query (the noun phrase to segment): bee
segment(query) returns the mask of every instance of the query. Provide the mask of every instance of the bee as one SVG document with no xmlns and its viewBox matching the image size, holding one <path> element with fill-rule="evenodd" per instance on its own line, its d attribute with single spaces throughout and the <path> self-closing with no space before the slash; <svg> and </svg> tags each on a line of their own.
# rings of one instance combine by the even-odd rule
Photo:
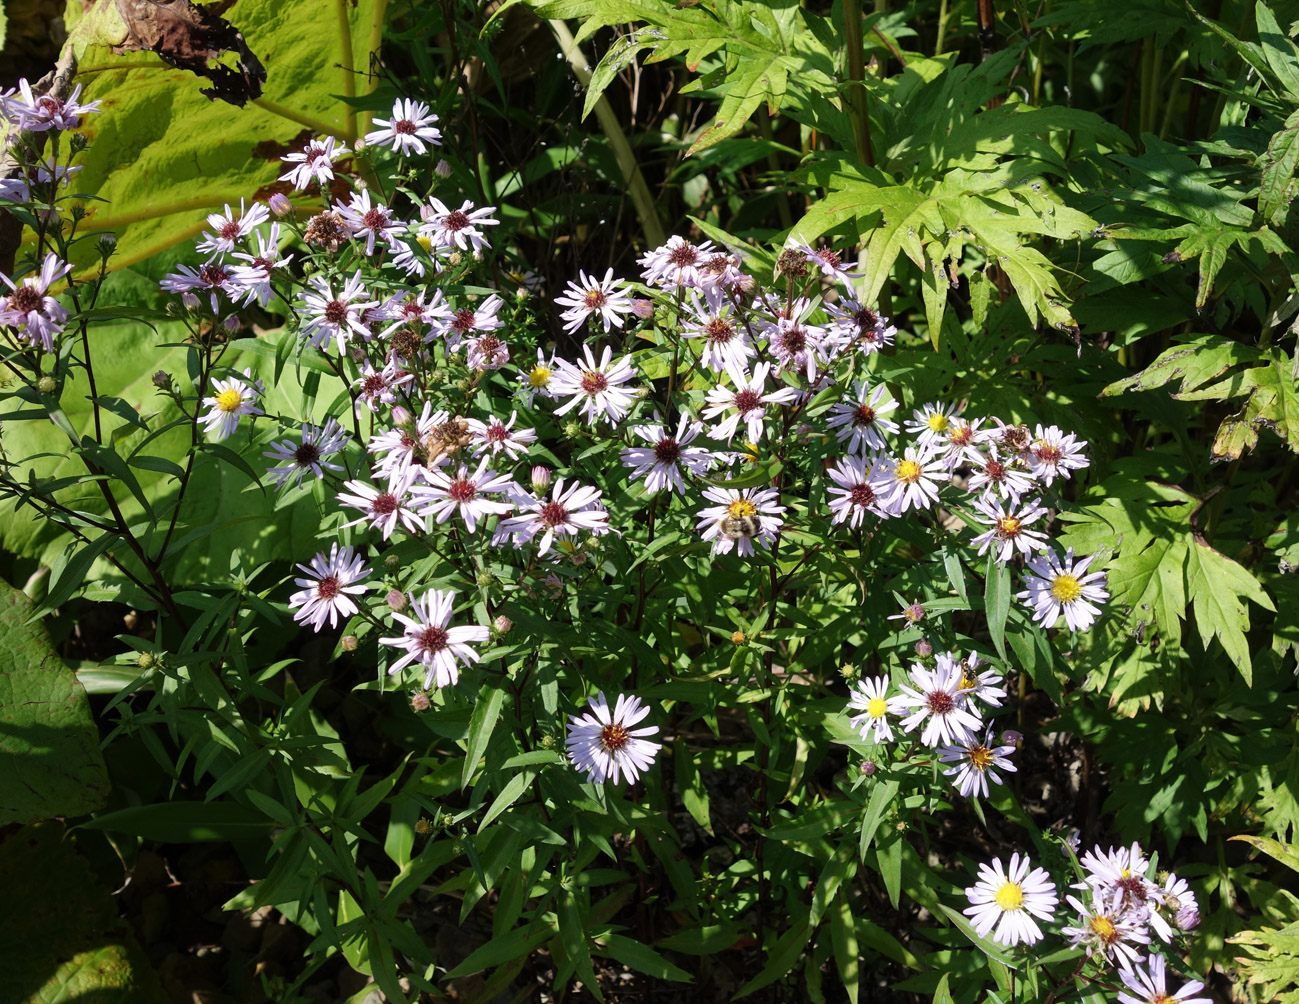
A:
<svg viewBox="0 0 1299 1004">
<path fill-rule="evenodd" d="M 761 521 L 757 515 L 733 516 L 728 514 L 719 520 L 718 525 L 719 531 L 722 536 L 732 540 L 737 540 L 743 538 L 752 538 L 758 536 L 762 529 Z"/>
</svg>

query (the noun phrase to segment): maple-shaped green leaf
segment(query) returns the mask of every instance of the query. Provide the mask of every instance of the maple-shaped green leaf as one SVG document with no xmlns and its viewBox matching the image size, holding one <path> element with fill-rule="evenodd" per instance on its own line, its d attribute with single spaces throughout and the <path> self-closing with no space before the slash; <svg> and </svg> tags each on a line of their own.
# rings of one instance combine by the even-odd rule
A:
<svg viewBox="0 0 1299 1004">
<path fill-rule="evenodd" d="M 1233 248 L 1239 247 L 1244 251 L 1253 241 L 1258 241 L 1263 249 L 1274 254 L 1286 254 L 1289 250 L 1279 236 L 1267 226 L 1251 231 L 1213 221 L 1198 227 L 1176 247 L 1176 254 L 1184 261 L 1199 257 L 1199 278 L 1195 302 L 1197 310 L 1204 307 L 1212 291 L 1213 283 Z"/>
<path fill-rule="evenodd" d="M 101 807 L 108 794 L 109 783 L 87 697 L 75 674 L 51 647 L 46 630 L 41 622 L 28 623 L 34 606 L 24 594 L 0 580 L 0 825 L 32 822 L 59 816 L 82 816 Z"/>
<path fill-rule="evenodd" d="M 1259 213 L 1263 220 L 1273 225 L 1278 225 L 1296 194 L 1297 183 L 1295 176 L 1299 163 L 1299 110 L 1295 110 L 1287 119 L 1282 128 L 1271 137 L 1266 153 L 1259 160 L 1261 170 L 1258 206 Z"/>
<path fill-rule="evenodd" d="M 1233 367 L 1243 363 L 1256 361 L 1261 357 L 1258 351 L 1222 336 L 1209 334 L 1192 334 L 1179 339 L 1181 343 L 1164 351 L 1145 370 L 1109 384 L 1101 392 L 1101 396 L 1110 397 L 1132 392 L 1147 391 L 1174 382 L 1178 384 L 1181 393 L 1173 395 L 1178 397 L 1195 390 L 1220 377 Z"/>
<path fill-rule="evenodd" d="M 1237 957 L 1236 961 L 1249 986 L 1261 987 L 1258 998 L 1279 1004 L 1299 1004 L 1299 921 L 1280 929 L 1267 928 L 1242 932 L 1228 939 L 1229 944 L 1243 946 L 1247 954 L 1243 957 Z"/>
<path fill-rule="evenodd" d="M 76 80 L 84 86 L 82 100 L 101 100 L 101 112 L 82 119 L 92 145 L 77 158 L 84 169 L 76 178 L 77 189 L 109 201 L 88 203 L 89 217 L 81 230 L 113 230 L 120 239 L 110 266 L 124 268 L 200 233 L 207 212 L 264 196 L 283 170 L 279 157 L 303 134 L 332 134 L 351 141 L 359 132 L 357 111 L 341 99 L 372 90 L 377 79 L 365 76 L 371 50 L 377 49 L 386 5 L 375 0 L 354 0 L 331 7 L 329 16 L 321 17 L 321 5 L 313 0 L 239 0 L 222 9 L 222 16 L 241 32 L 268 72 L 263 96 L 243 108 L 203 96 L 203 82 L 187 71 L 167 66 L 152 51 L 118 55 L 102 44 L 83 50 Z M 83 5 L 71 0 L 65 15 L 74 40 Z"/>
<path fill-rule="evenodd" d="M 7 964 L 0 966 L 0 999 L 9 1004 L 164 1004 L 168 999 L 125 920 L 119 919 L 116 901 L 99 883 L 88 861 L 77 851 L 73 838 L 56 823 L 16 829 L 0 841 L 0 885 L 5 891 L 5 909 L 0 912 L 0 941 Z"/>
<path fill-rule="evenodd" d="M 1284 351 L 1274 350 L 1262 357 L 1267 365 L 1252 367 L 1230 375 L 1214 384 L 1174 396 L 1181 400 L 1229 400 L 1245 395 L 1247 400 L 1236 413 L 1226 418 L 1220 426 L 1211 449 L 1214 459 L 1235 459 L 1256 446 L 1259 428 L 1269 428 L 1294 451 L 1299 452 L 1299 389 L 1295 377 L 1294 363 Z"/>
<path fill-rule="evenodd" d="M 1192 535 L 1192 543 L 1186 547 L 1185 570 L 1187 592 L 1191 598 L 1201 643 L 1207 647 L 1210 638 L 1216 637 L 1248 685 L 1252 685 L 1252 663 L 1246 636 L 1249 626 L 1249 614 L 1244 599 L 1271 611 L 1276 608 L 1255 577 L 1238 564 L 1215 550 L 1197 535 Z"/>
</svg>

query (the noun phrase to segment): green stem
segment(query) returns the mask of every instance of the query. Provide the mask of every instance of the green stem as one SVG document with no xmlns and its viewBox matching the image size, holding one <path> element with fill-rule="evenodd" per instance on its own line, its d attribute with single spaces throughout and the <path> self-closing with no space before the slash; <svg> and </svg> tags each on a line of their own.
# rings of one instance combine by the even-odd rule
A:
<svg viewBox="0 0 1299 1004">
<path fill-rule="evenodd" d="M 864 85 L 864 69 L 861 0 L 844 0 L 845 42 L 848 84 L 844 103 L 852 124 L 855 148 L 858 161 L 873 168 L 874 162 L 871 144 L 868 100 Z"/>
</svg>

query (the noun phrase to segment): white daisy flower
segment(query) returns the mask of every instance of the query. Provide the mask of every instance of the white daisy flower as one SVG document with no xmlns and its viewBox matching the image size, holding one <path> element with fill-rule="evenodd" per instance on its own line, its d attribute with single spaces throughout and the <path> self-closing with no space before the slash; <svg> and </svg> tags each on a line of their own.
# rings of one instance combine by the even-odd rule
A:
<svg viewBox="0 0 1299 1004">
<path fill-rule="evenodd" d="M 944 404 L 940 402 L 931 402 L 922 408 L 913 410 L 913 417 L 904 424 L 907 432 L 918 436 L 917 442 L 922 446 L 941 447 L 947 435 L 951 418 L 960 410 L 956 404 Z"/>
<path fill-rule="evenodd" d="M 940 747 L 938 760 L 957 765 L 942 771 L 947 776 L 955 776 L 955 782 L 962 797 L 989 797 L 989 777 L 995 785 L 1004 783 L 997 770 L 1013 772 L 1018 771 L 1008 758 L 1015 748 L 1009 745 L 993 746 L 990 727 L 984 739 L 972 738 L 962 743 Z"/>
<path fill-rule="evenodd" d="M 359 608 L 352 597 L 364 594 L 368 587 L 360 582 L 371 574 L 361 556 L 350 546 L 340 548 L 335 542 L 329 554 L 317 553 L 309 565 L 297 564 L 309 577 L 294 580 L 302 589 L 291 596 L 289 603 L 295 621 L 312 626 L 319 633 L 327 619 L 331 627 L 336 627 L 340 616 L 347 618 L 357 613 Z"/>
<path fill-rule="evenodd" d="M 314 181 L 323 186 L 334 178 L 333 164 L 336 159 L 350 152 L 347 148 L 335 145 L 337 141 L 332 137 L 327 137 L 323 140 L 311 139 L 303 151 L 289 154 L 281 158 L 282 162 L 295 165 L 278 179 L 291 182 L 296 190 L 305 189 Z"/>
<path fill-rule="evenodd" d="M 1030 860 L 1014 852 L 1007 869 L 998 858 L 991 865 L 979 863 L 979 882 L 964 891 L 971 905 L 962 912 L 971 918 L 976 933 L 984 938 L 994 927 L 993 940 L 1002 945 L 1035 944 L 1043 939 L 1042 931 L 1034 919 L 1050 922 L 1054 917 L 1058 895 L 1046 871 L 1041 868 L 1030 869 Z"/>
<path fill-rule="evenodd" d="M 971 540 L 971 545 L 978 545 L 978 554 L 982 555 L 992 546 L 996 560 L 1004 562 L 1009 561 L 1017 551 L 1030 557 L 1034 551 L 1048 550 L 1049 543 L 1045 534 L 1039 531 L 1028 529 L 1028 525 L 1047 513 L 1046 508 L 1034 502 L 1029 502 L 1017 510 L 1013 507 L 1008 512 L 999 498 L 978 497 L 973 503 L 973 507 L 991 527 Z"/>
<path fill-rule="evenodd" d="M 1008 692 L 1001 685 L 1003 676 L 994 669 L 979 670 L 981 659 L 977 653 L 971 652 L 969 656 L 962 660 L 958 660 L 953 653 L 942 653 L 937 656 L 936 661 L 939 665 L 954 665 L 961 670 L 960 692 L 964 698 L 976 697 L 984 703 L 992 707 L 1000 707 Z"/>
<path fill-rule="evenodd" d="M 459 680 L 459 663 L 471 665 L 479 661 L 479 655 L 469 644 L 486 642 L 489 637 L 488 628 L 481 625 L 449 627 L 453 611 L 454 592 L 433 589 L 421 597 L 411 597 L 409 611 L 412 616 L 394 612 L 392 616 L 405 628 L 400 636 L 379 639 L 380 644 L 406 650 L 405 654 L 388 668 L 388 675 L 394 675 L 413 663 L 418 662 L 425 667 L 426 673 L 423 689 L 453 685 Z"/>
<path fill-rule="evenodd" d="M 479 304 L 454 309 L 444 320 L 439 320 L 435 325 L 444 339 L 449 351 L 457 350 L 464 339 L 478 337 L 484 334 L 496 331 L 504 326 L 504 321 L 499 318 L 498 314 L 504 302 L 499 295 L 493 294 Z"/>
<path fill-rule="evenodd" d="M 834 303 L 823 304 L 824 312 L 833 320 L 829 326 L 828 339 L 841 349 L 856 346 L 863 355 L 868 355 L 893 344 L 897 331 L 887 318 L 854 299 L 846 298 Z"/>
<path fill-rule="evenodd" d="M 1200 919 L 1196 898 L 1187 881 L 1170 872 L 1156 894 L 1156 905 L 1159 910 L 1167 911 L 1173 918 L 1173 922 L 1181 931 L 1188 931 L 1199 925 Z"/>
<path fill-rule="evenodd" d="M 1122 1004 L 1214 1004 L 1210 998 L 1192 996 L 1204 988 L 1204 983 L 1194 980 L 1188 981 L 1174 993 L 1167 990 L 1165 959 L 1160 955 L 1152 952 L 1147 959 L 1145 969 L 1136 968 L 1119 971 L 1122 981 L 1131 993 L 1119 991 L 1117 1000 Z"/>
<path fill-rule="evenodd" d="M 912 508 L 926 509 L 937 503 L 939 498 L 939 481 L 950 481 L 950 473 L 942 459 L 929 447 L 906 446 L 902 459 L 888 458 L 882 464 L 882 469 L 888 480 L 888 491 L 885 504 L 890 510 L 899 515 Z"/>
<path fill-rule="evenodd" d="M 589 345 L 584 345 L 585 366 L 580 360 L 576 365 L 560 359 L 550 381 L 553 394 L 557 397 L 572 396 L 570 400 L 555 411 L 555 415 L 562 415 L 580 405 L 580 414 L 593 424 L 602 414 L 611 424 L 616 424 L 624 417 L 634 401 L 634 391 L 622 385 L 634 378 L 635 373 L 630 356 L 624 356 L 613 364 L 611 347 L 605 346 L 598 366 Z"/>
<path fill-rule="evenodd" d="M 776 374 L 782 374 L 787 370 L 802 373 L 809 382 L 817 380 L 817 366 L 824 356 L 826 332 L 823 328 L 806 323 L 805 319 L 811 308 L 810 301 L 800 300 L 794 304 L 789 316 L 778 316 L 774 326 L 767 329 L 768 349 L 777 362 Z"/>
<path fill-rule="evenodd" d="M 630 447 L 620 451 L 623 465 L 633 468 L 630 477 L 634 479 L 644 478 L 646 491 L 653 494 L 663 489 L 683 493 L 685 489 L 681 473 L 682 466 L 694 476 L 702 475 L 714 466 L 715 459 L 709 449 L 687 445 L 699 436 L 703 428 L 702 424 L 682 413 L 675 436 L 668 434 L 655 413 L 653 423 L 631 428 L 632 434 L 653 445 L 646 447 Z"/>
<path fill-rule="evenodd" d="M 867 511 L 882 519 L 894 515 L 885 501 L 890 484 L 878 461 L 871 457 L 849 455 L 841 458 L 837 464 L 827 469 L 827 474 L 836 485 L 828 488 L 832 522 L 838 524 L 846 521 L 854 529 L 860 525 Z"/>
<path fill-rule="evenodd" d="M 458 512 L 469 533 L 476 531 L 478 521 L 491 514 L 502 514 L 510 511 L 512 507 L 509 503 L 491 500 L 483 496 L 502 492 L 515 486 L 509 475 L 492 475 L 486 472 L 490 457 L 483 457 L 477 469 L 470 475 L 466 465 L 461 464 L 458 471 L 453 477 L 444 469 L 429 471 L 425 478 L 428 484 L 412 487 L 412 494 L 416 500 L 415 505 L 422 510 L 434 514 L 438 523 L 446 522 L 454 512 Z"/>
<path fill-rule="evenodd" d="M 263 203 L 255 202 L 251 210 L 245 211 L 245 202 L 241 198 L 239 215 L 235 216 L 229 204 L 225 204 L 223 213 L 208 214 L 207 221 L 213 232 L 204 232 L 196 246 L 196 250 L 201 253 L 209 253 L 209 260 L 234 251 L 236 247 L 253 229 L 269 219 L 269 209 Z"/>
<path fill-rule="evenodd" d="M 850 695 L 848 710 L 861 712 L 848 718 L 850 726 L 859 730 L 862 740 L 870 740 L 873 732 L 873 741 L 878 744 L 892 741 L 894 736 L 888 716 L 897 713 L 899 709 L 892 703 L 893 699 L 888 696 L 889 682 L 888 678 L 880 676 L 865 678 L 857 682 Z"/>
<path fill-rule="evenodd" d="M 580 282 L 569 281 L 563 293 L 555 298 L 556 303 L 567 308 L 560 316 L 565 322 L 564 331 L 575 332 L 591 317 L 597 317 L 602 323 L 606 334 L 611 327 L 623 328 L 623 316 L 632 311 L 628 285 L 622 279 L 613 279 L 613 268 L 608 268 L 603 278 L 598 280 L 579 269 Z"/>
<path fill-rule="evenodd" d="M 352 385 L 355 392 L 355 407 L 359 415 L 362 403 L 372 412 L 378 411 L 381 406 L 394 404 L 397 400 L 397 389 L 403 385 L 413 381 L 413 375 L 399 367 L 395 359 L 390 359 L 381 370 L 376 370 L 368 360 L 362 364 L 358 378 Z"/>
<path fill-rule="evenodd" d="M 536 363 L 531 367 L 521 368 L 519 379 L 520 387 L 517 393 L 526 407 L 531 407 L 535 395 L 539 393 L 544 397 L 554 399 L 555 395 L 551 383 L 552 377 L 558 366 L 554 351 L 548 355 L 539 347 L 536 353 Z"/>
<path fill-rule="evenodd" d="M 273 222 L 268 233 L 256 232 L 257 248 L 255 253 L 234 251 L 232 257 L 248 263 L 243 265 L 232 265 L 229 270 L 233 289 L 232 297 L 240 292 L 245 295 L 241 306 L 246 306 L 255 300 L 263 306 L 267 305 L 275 291 L 271 283 L 274 270 L 287 268 L 293 260 L 293 255 L 283 256 L 279 249 L 280 227 L 278 222 Z"/>
<path fill-rule="evenodd" d="M 367 522 L 373 528 L 381 530 L 384 541 L 389 539 L 399 520 L 409 534 L 421 534 L 424 530 L 423 518 L 412 507 L 408 484 L 397 482 L 382 490 L 360 480 L 352 480 L 343 484 L 344 491 L 335 496 L 340 504 L 360 511 L 362 515 L 356 519 L 343 524 L 341 529 Z"/>
<path fill-rule="evenodd" d="M 665 244 L 636 260 L 643 268 L 642 278 L 647 283 L 665 289 L 671 289 L 682 286 L 699 288 L 702 284 L 701 267 L 717 252 L 715 246 L 708 240 L 697 246 L 679 235 L 673 235 Z"/>
<path fill-rule="evenodd" d="M 399 98 L 394 104 L 391 119 L 374 118 L 374 125 L 383 127 L 369 132 L 363 137 L 367 146 L 377 146 L 391 144 L 393 152 L 408 156 L 427 153 L 425 142 L 433 146 L 440 145 L 441 131 L 433 126 L 440 118 L 431 112 L 427 104 L 406 98 Z"/>
<path fill-rule="evenodd" d="M 1071 471 L 1088 467 L 1090 462 L 1083 452 L 1087 445 L 1086 441 L 1078 441 L 1074 433 L 1065 433 L 1055 425 L 1044 428 L 1039 424 L 1030 447 L 1028 460 L 1035 476 L 1049 487 L 1057 477 L 1071 478 Z"/>
<path fill-rule="evenodd" d="M 281 463 L 268 469 L 267 473 L 272 477 L 279 489 L 289 484 L 300 485 L 304 476 L 309 473 L 318 478 L 322 478 L 325 468 L 339 473 L 344 470 L 343 466 L 329 462 L 325 459 L 337 453 L 346 446 L 350 439 L 335 418 L 329 417 L 323 427 L 305 423 L 301 426 L 301 441 L 296 443 L 289 439 L 271 443 L 272 451 L 262 453 L 266 457 Z"/>
<path fill-rule="evenodd" d="M 1072 895 L 1066 897 L 1067 901 L 1080 915 L 1078 925 L 1065 927 L 1060 931 L 1076 947 L 1083 946 L 1088 956 L 1098 953 L 1124 970 L 1129 969 L 1137 963 L 1151 941 L 1145 929 L 1145 911 L 1126 911 L 1121 907 L 1121 892 L 1107 902 L 1098 897 L 1090 908 Z"/>
<path fill-rule="evenodd" d="M 469 434 L 473 443 L 472 451 L 474 456 L 478 456 L 489 450 L 494 458 L 503 452 L 510 460 L 515 461 L 528 453 L 531 446 L 537 442 L 538 436 L 533 428 L 513 429 L 518 414 L 512 410 L 508 422 L 494 416 L 485 422 L 474 418 L 467 419 Z"/>
<path fill-rule="evenodd" d="M 920 742 L 929 747 L 962 743 L 974 736 L 984 727 L 980 718 L 968 708 L 960 688 L 962 675 L 959 665 L 950 662 L 937 664 L 932 671 L 918 662 L 911 665 L 910 678 L 915 687 L 901 686 L 903 695 L 896 699 L 900 706 L 917 709 L 899 723 L 904 731 L 911 732 L 923 724 Z"/>
<path fill-rule="evenodd" d="M 588 530 L 597 535 L 608 532 L 608 514 L 601 504 L 601 493 L 598 489 L 573 482 L 566 491 L 563 478 L 555 479 L 550 498 L 522 495 L 514 496 L 515 507 L 522 510 L 518 515 L 502 519 L 498 524 L 493 544 L 512 536 L 516 547 L 520 547 L 541 533 L 538 555 L 545 555 L 549 549 L 556 535 L 574 537 L 582 530 Z"/>
<path fill-rule="evenodd" d="M 509 359 L 510 353 L 508 344 L 492 331 L 465 341 L 466 353 L 466 365 L 473 371 L 494 371 L 500 369 Z"/>
<path fill-rule="evenodd" d="M 786 511 L 786 507 L 779 505 L 779 492 L 772 488 L 738 490 L 729 488 L 709 487 L 703 491 L 704 497 L 716 503 L 699 511 L 697 525 L 703 539 L 712 541 L 714 554 L 728 553 L 735 548 L 740 556 L 749 557 L 754 554 L 753 541 L 757 541 L 769 550 L 782 526 L 781 514 Z"/>
<path fill-rule="evenodd" d="M 884 450 L 888 447 L 883 433 L 895 434 L 898 430 L 897 422 L 881 417 L 897 409 L 897 403 L 882 383 L 871 390 L 866 379 L 856 382 L 852 395 L 830 407 L 827 425 L 849 452 L 864 453 L 870 450 Z"/>
<path fill-rule="evenodd" d="M 351 238 L 365 237 L 366 243 L 366 256 L 373 255 L 378 241 L 391 246 L 397 237 L 405 231 L 405 224 L 393 218 L 390 210 L 377 202 L 372 206 L 370 189 L 364 189 L 358 192 L 353 192 L 347 205 L 337 201 L 334 208 Z"/>
<path fill-rule="evenodd" d="M 745 424 L 747 441 L 755 444 L 762 439 L 765 420 L 769 406 L 789 404 L 797 400 L 798 393 L 794 388 L 783 387 L 771 392 L 766 391 L 767 378 L 771 368 L 769 363 L 763 362 L 755 365 L 752 377 L 747 376 L 742 368 L 727 366 L 727 372 L 736 389 L 731 390 L 719 385 L 709 390 L 702 416 L 706 419 L 712 419 L 727 412 L 733 413 L 714 425 L 710 433 L 712 438 L 728 442 L 732 440 L 741 421 Z"/>
<path fill-rule="evenodd" d="M 701 301 L 698 291 L 691 290 L 689 298 L 683 304 L 681 335 L 686 338 L 703 340 L 703 347 L 700 360 L 704 366 L 718 371 L 732 368 L 741 371 L 746 370 L 749 362 L 757 353 L 731 301 L 722 288 L 714 286 L 707 289 Z"/>
<path fill-rule="evenodd" d="M 495 207 L 491 206 L 475 209 L 470 201 L 466 200 L 459 209 L 453 210 L 436 198 L 431 198 L 431 206 L 421 207 L 421 218 L 425 221 L 418 229 L 418 234 L 429 238 L 435 248 L 449 249 L 453 247 L 479 255 L 483 248 L 491 246 L 480 227 L 498 225 L 500 221 L 489 217 L 495 212 Z"/>
<path fill-rule="evenodd" d="M 354 334 L 367 341 L 373 336 L 363 319 L 364 311 L 379 305 L 379 300 L 369 299 L 359 268 L 336 296 L 327 277 L 315 276 L 310 281 L 311 289 L 300 294 L 301 305 L 299 334 L 307 339 L 310 345 L 320 349 L 332 339 L 340 356 L 345 353 L 350 336 Z"/>
<path fill-rule="evenodd" d="M 984 498 L 999 497 L 1016 505 L 1024 495 L 1034 490 L 1036 482 L 1032 474 L 1021 467 L 1017 459 L 1002 460 L 998 443 L 989 441 L 988 446 L 989 453 L 973 463 L 973 469 L 967 484 L 967 490 L 971 493 L 981 493 Z"/>
<path fill-rule="evenodd" d="M 1075 562 L 1071 547 L 1062 562 L 1051 552 L 1030 558 L 1026 564 L 1025 590 L 1015 596 L 1033 608 L 1033 619 L 1044 628 L 1052 628 L 1062 614 L 1070 631 L 1087 631 L 1100 613 L 1100 607 L 1110 596 L 1104 585 L 1104 571 L 1086 572 L 1096 555 L 1090 555 Z"/>
<path fill-rule="evenodd" d="M 80 116 L 87 113 L 100 111 L 100 99 L 82 104 L 78 100 L 82 87 L 80 83 L 76 84 L 67 98 L 63 99 L 52 93 L 35 94 L 27 78 L 19 78 L 17 91 L 11 90 L 4 93 L 0 108 L 5 116 L 13 122 L 17 131 L 42 132 L 53 129 L 63 131 L 79 128 Z"/>
<path fill-rule="evenodd" d="M 824 277 L 833 279 L 847 283 L 851 279 L 861 275 L 861 273 L 846 270 L 838 253 L 829 248 L 815 248 L 803 243 L 790 243 L 786 248 L 802 255 L 808 264 L 819 270 Z"/>
<path fill-rule="evenodd" d="M 644 737 L 658 734 L 658 726 L 632 727 L 648 715 L 649 709 L 635 696 L 619 695 L 612 713 L 602 692 L 588 700 L 592 712 L 569 717 L 569 734 L 565 742 L 570 761 L 577 770 L 586 773 L 588 781 L 599 784 L 611 779 L 616 785 L 623 776 L 630 783 L 635 783 L 649 768 L 662 745 Z"/>
<path fill-rule="evenodd" d="M 212 383 L 213 393 L 201 402 L 209 407 L 207 414 L 200 420 L 205 432 L 215 440 L 224 440 L 234 433 L 242 415 L 259 416 L 264 413 L 256 403 L 264 391 L 262 382 L 252 378 L 250 369 L 244 369 L 244 380 L 233 376 L 227 379 L 214 379 Z"/>
<path fill-rule="evenodd" d="M 954 416 L 949 422 L 942 446 L 942 455 L 947 464 L 954 469 L 964 465 L 981 465 L 984 459 L 979 447 L 986 437 L 986 433 L 978 429 L 984 420 L 979 417 L 970 421 Z"/>
</svg>

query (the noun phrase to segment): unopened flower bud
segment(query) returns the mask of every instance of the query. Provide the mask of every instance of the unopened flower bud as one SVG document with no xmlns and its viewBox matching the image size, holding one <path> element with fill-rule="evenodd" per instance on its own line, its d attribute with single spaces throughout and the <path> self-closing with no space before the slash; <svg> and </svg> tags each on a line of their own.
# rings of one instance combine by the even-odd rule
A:
<svg viewBox="0 0 1299 1004">
<path fill-rule="evenodd" d="M 434 169 L 434 173 L 440 178 L 444 180 L 450 177 L 452 173 L 452 167 L 445 158 L 441 158 L 438 162 Z"/>
<path fill-rule="evenodd" d="M 340 644 L 343 651 L 350 652 L 356 651 L 359 646 L 359 639 L 354 635 L 344 635 L 340 640 Z"/>
<path fill-rule="evenodd" d="M 509 633 L 513 626 L 511 619 L 504 615 L 498 615 L 494 620 L 492 626 L 494 631 L 499 635 L 503 636 Z"/>
<path fill-rule="evenodd" d="M 52 376 L 46 375 L 37 380 L 36 388 L 38 392 L 44 395 L 52 394 L 57 388 L 57 382 Z"/>
<path fill-rule="evenodd" d="M 414 826 L 414 832 L 417 838 L 426 839 L 431 835 L 434 829 L 433 823 L 428 819 L 421 816 L 416 822 Z"/>
<path fill-rule="evenodd" d="M 359 345 L 353 345 L 349 351 L 349 353 L 355 362 L 360 363 L 365 361 L 366 357 L 366 352 L 363 346 Z"/>
<path fill-rule="evenodd" d="M 425 691 L 411 691 L 410 698 L 410 707 L 417 713 L 423 712 L 429 710 L 433 704 Z"/>
<path fill-rule="evenodd" d="M 732 632 L 731 639 L 734 645 L 740 645 L 746 643 L 747 637 L 743 631 L 738 631 Z"/>
<path fill-rule="evenodd" d="M 488 569 L 485 568 L 478 571 L 475 578 L 476 585 L 483 590 L 490 590 L 494 588 L 499 584 L 499 580 L 495 574 Z"/>
<path fill-rule="evenodd" d="M 574 420 L 570 420 L 563 425 L 562 432 L 565 438 L 572 439 L 576 439 L 582 436 L 584 430 L 582 424 Z"/>
<path fill-rule="evenodd" d="M 100 235 L 97 241 L 97 249 L 102 258 L 106 259 L 112 255 L 116 248 L 117 244 L 117 239 L 115 235 L 110 233 L 105 233 Z"/>
<path fill-rule="evenodd" d="M 473 383 L 472 379 L 466 376 L 456 380 L 454 385 L 456 390 L 462 393 L 466 392 L 472 387 Z"/>
<path fill-rule="evenodd" d="M 238 315 L 228 315 L 223 321 L 223 325 L 228 332 L 233 333 L 238 331 L 242 326 L 242 322 Z"/>
<path fill-rule="evenodd" d="M 934 650 L 932 644 L 926 639 L 921 639 L 914 645 L 914 650 L 917 656 L 922 659 L 929 659 L 933 654 Z"/>
<path fill-rule="evenodd" d="M 271 195 L 268 201 L 269 208 L 274 215 L 281 218 L 288 216 L 294 211 L 292 203 L 285 194 L 277 192 Z"/>
<path fill-rule="evenodd" d="M 389 573 L 393 573 L 400 569 L 402 564 L 400 556 L 395 553 L 388 553 L 384 559 L 385 567 Z"/>
<path fill-rule="evenodd" d="M 531 473 L 531 482 L 534 492 L 539 495 L 544 494 L 551 484 L 552 477 L 552 473 L 550 469 L 543 465 L 533 465 Z"/>
<path fill-rule="evenodd" d="M 453 267 L 459 266 L 464 261 L 464 254 L 458 250 L 450 253 L 447 259 L 448 263 Z"/>
<path fill-rule="evenodd" d="M 156 659 L 152 652 L 145 651 L 139 653 L 137 660 L 137 666 L 141 669 L 150 669 L 155 665 Z"/>
<path fill-rule="evenodd" d="M 1003 732 L 1002 739 L 1003 744 L 1012 746 L 1018 748 L 1023 744 L 1024 737 L 1021 733 L 1015 730 L 1008 729 Z"/>
<path fill-rule="evenodd" d="M 388 592 L 385 598 L 387 605 L 395 612 L 400 612 L 405 610 L 408 602 L 405 593 L 400 590 L 393 589 Z"/>
<path fill-rule="evenodd" d="M 151 379 L 154 386 L 158 389 L 164 391 L 170 391 L 172 383 L 172 378 L 170 374 L 163 370 L 159 370 L 153 374 Z"/>
<path fill-rule="evenodd" d="M 654 311 L 654 306 L 652 302 L 646 299 L 640 298 L 634 298 L 631 303 L 631 312 L 639 318 L 648 320 L 653 317 Z"/>
<path fill-rule="evenodd" d="M 859 769 L 861 774 L 866 777 L 870 777 L 874 775 L 878 769 L 876 764 L 873 762 L 868 760 L 862 762 Z"/>
<path fill-rule="evenodd" d="M 187 290 L 182 292 L 181 299 L 185 307 L 192 310 L 197 309 L 200 303 L 199 297 L 192 291 Z"/>
<path fill-rule="evenodd" d="M 412 420 L 411 412 L 405 407 L 401 405 L 396 405 L 392 408 L 391 415 L 394 425 L 401 427 L 409 425 Z"/>
<path fill-rule="evenodd" d="M 556 740 L 554 736 L 548 733 L 543 733 L 539 738 L 537 744 L 538 748 L 545 750 L 552 749 L 556 746 Z"/>
<path fill-rule="evenodd" d="M 852 664 L 844 664 L 840 667 L 839 674 L 845 679 L 852 679 L 857 675 L 858 669 Z"/>
</svg>

